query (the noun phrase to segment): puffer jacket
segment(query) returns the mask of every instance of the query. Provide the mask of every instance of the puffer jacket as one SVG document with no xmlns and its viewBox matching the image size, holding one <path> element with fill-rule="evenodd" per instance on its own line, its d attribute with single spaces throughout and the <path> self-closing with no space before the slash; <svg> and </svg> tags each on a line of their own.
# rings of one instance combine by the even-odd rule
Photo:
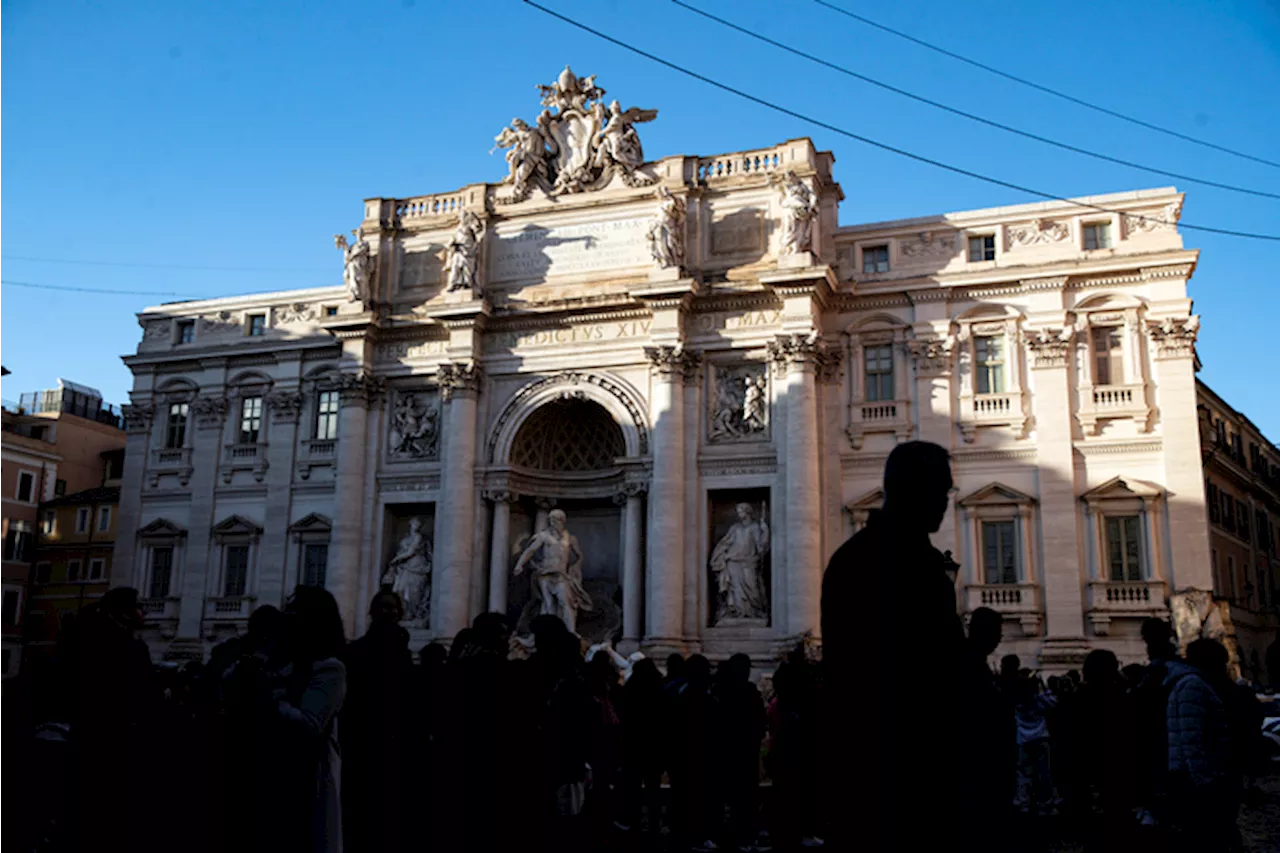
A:
<svg viewBox="0 0 1280 853">
<path fill-rule="evenodd" d="M 1168 769 L 1171 779 L 1199 787 L 1222 784 L 1226 781 L 1230 754 L 1230 734 L 1225 708 L 1214 690 L 1196 669 L 1185 662 L 1175 660 L 1168 662 L 1163 684 L 1168 694 L 1166 717 L 1168 736 Z"/>
</svg>

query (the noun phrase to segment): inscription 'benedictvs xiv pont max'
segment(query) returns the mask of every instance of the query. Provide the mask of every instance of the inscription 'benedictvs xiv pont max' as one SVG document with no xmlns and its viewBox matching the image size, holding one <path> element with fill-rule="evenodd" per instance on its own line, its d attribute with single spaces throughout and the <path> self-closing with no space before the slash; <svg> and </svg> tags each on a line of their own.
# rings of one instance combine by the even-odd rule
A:
<svg viewBox="0 0 1280 853">
<path fill-rule="evenodd" d="M 125 358 L 134 375 L 120 530 L 115 560 L 113 581 L 146 590 L 158 566 L 173 576 L 165 595 L 145 601 L 148 640 L 158 656 L 183 657 L 241 629 L 253 605 L 278 605 L 297 582 L 321 583 L 336 595 L 350 634 L 363 631 L 370 598 L 384 582 L 403 592 L 414 643 L 452 636 L 485 609 L 507 613 L 523 632 L 538 611 L 571 606 L 579 634 L 648 650 L 746 651 L 762 659 L 818 631 L 821 572 L 830 554 L 878 506 L 882 463 L 896 442 L 919 437 L 950 449 L 959 494 L 934 542 L 960 562 L 959 607 L 993 606 L 1006 616 L 1006 649 L 1051 670 L 1074 666 L 1092 646 L 1140 659 L 1139 621 L 1212 586 L 1197 425 L 1194 340 L 1199 326 L 1186 293 L 1198 253 L 1184 248 L 1176 224 L 1183 196 L 1171 188 L 840 226 L 833 157 L 805 138 L 729 155 L 644 157 L 638 132 L 658 111 L 623 107 L 596 80 L 565 69 L 540 91 L 542 111 L 497 135 L 506 163 L 484 182 L 430 195 L 366 199 L 330 287 L 161 305 L 141 312 L 138 352 Z M 243 608 L 206 608 L 227 569 L 226 539 L 212 532 L 233 515 L 253 522 Z M 539 560 L 561 526 L 575 539 L 572 595 L 536 587 Z M 166 429 L 175 405 L 200 417 L 184 431 Z M 891 603 L 910 631 L 912 602 Z M 251 440 L 241 440 L 246 413 L 255 413 Z"/>
</svg>

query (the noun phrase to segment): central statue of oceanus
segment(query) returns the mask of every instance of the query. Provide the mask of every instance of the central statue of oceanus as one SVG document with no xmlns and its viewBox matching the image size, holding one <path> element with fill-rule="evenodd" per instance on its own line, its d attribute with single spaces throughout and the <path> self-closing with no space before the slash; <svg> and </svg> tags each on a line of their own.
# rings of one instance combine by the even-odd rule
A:
<svg viewBox="0 0 1280 853">
<path fill-rule="evenodd" d="M 576 632 L 578 612 L 593 610 L 592 603 L 582 584 L 583 555 L 577 539 L 567 530 L 567 517 L 563 510 L 553 509 L 548 516 L 548 527 L 534 535 L 518 559 L 513 571 L 518 577 L 528 563 L 533 566 L 534 595 L 540 604 L 539 614 L 558 616 L 571 632 Z"/>
<path fill-rule="evenodd" d="M 503 181 L 513 186 L 512 195 L 498 198 L 499 203 L 514 203 L 527 199 L 535 187 L 552 196 L 601 189 L 618 173 L 629 187 L 646 186 L 655 182 L 636 173 L 644 164 L 643 152 L 635 125 L 655 119 L 658 110 L 635 108 L 623 110 L 617 99 L 606 105 L 604 101 L 605 90 L 595 84 L 595 75 L 578 78 L 567 65 L 553 84 L 538 86 L 544 109 L 533 126 L 518 117 L 495 138 L 496 146 L 507 149 L 508 176 Z"/>
</svg>

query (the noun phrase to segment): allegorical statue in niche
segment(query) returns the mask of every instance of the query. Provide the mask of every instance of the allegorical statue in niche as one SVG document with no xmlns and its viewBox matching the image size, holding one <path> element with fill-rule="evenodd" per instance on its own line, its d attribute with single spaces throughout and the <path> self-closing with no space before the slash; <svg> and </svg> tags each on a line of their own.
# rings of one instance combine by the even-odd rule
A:
<svg viewBox="0 0 1280 853">
<path fill-rule="evenodd" d="M 812 247 L 812 222 L 817 213 L 817 201 L 813 192 L 793 171 L 789 170 L 781 179 L 774 178 L 772 182 L 778 186 L 782 196 L 780 204 L 783 212 L 783 226 L 781 248 L 782 254 L 787 255 L 810 251 Z"/>
<path fill-rule="evenodd" d="M 399 541 L 396 553 L 389 562 L 381 583 L 400 595 L 405 604 L 406 622 L 417 627 L 425 627 L 429 621 L 432 560 L 432 545 L 422 531 L 423 521 L 422 517 L 413 517 L 409 523 L 409 533 Z"/>
<path fill-rule="evenodd" d="M 717 596 L 715 621 L 734 618 L 757 619 L 768 618 L 768 603 L 763 574 L 764 562 L 770 546 L 770 535 L 768 526 L 764 520 L 765 506 L 761 504 L 759 518 L 751 504 L 739 503 L 736 508 L 739 519 L 716 545 L 710 559 L 710 566 L 716 581 Z"/>
<path fill-rule="evenodd" d="M 438 437 L 438 413 L 432 405 L 420 405 L 415 394 L 405 394 L 398 399 L 393 416 L 393 427 L 392 452 L 418 458 L 429 457 L 435 453 Z"/>
<path fill-rule="evenodd" d="M 475 291 L 479 248 L 484 228 L 478 217 L 470 211 L 463 211 L 448 248 L 448 254 L 446 266 L 447 290 L 451 292 L 467 290 Z"/>
<path fill-rule="evenodd" d="M 548 527 L 534 534 L 519 557 L 512 573 L 520 576 L 527 564 L 532 565 L 534 597 L 540 602 L 539 614 L 558 615 L 570 631 L 576 632 L 578 612 L 592 610 L 592 603 L 582 584 L 583 555 L 577 539 L 567 530 L 567 516 L 563 510 L 553 509 L 548 515 Z"/>
<path fill-rule="evenodd" d="M 335 246 L 344 253 L 344 284 L 349 302 L 369 302 L 373 265 L 371 246 L 356 229 L 351 232 L 356 242 L 350 245 L 344 235 L 334 235 Z"/>
<path fill-rule="evenodd" d="M 684 200 L 671 194 L 670 190 L 664 185 L 658 188 L 659 209 L 649 224 L 646 234 L 649 244 L 651 255 L 661 268 L 679 267 L 684 263 L 686 207 Z"/>
</svg>

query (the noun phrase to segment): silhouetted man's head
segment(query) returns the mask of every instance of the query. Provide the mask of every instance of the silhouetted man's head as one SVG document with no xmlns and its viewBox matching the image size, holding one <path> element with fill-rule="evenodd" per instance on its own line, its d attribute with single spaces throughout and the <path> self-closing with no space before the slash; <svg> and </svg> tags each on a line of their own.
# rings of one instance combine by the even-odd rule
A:
<svg viewBox="0 0 1280 853">
<path fill-rule="evenodd" d="M 884 512 L 894 520 L 895 524 L 928 533 L 937 532 L 948 507 L 949 494 L 953 486 L 949 456 L 945 449 L 936 444 L 920 441 L 912 441 L 897 445 L 887 459 L 884 476 Z"/>
<path fill-rule="evenodd" d="M 1002 676 L 1010 678 L 1016 678 L 1019 673 L 1021 665 L 1020 658 L 1015 654 L 1007 654 L 1001 660 L 1000 671 Z"/>
<path fill-rule="evenodd" d="M 1149 660 L 1165 660 L 1175 657 L 1175 652 L 1173 644 L 1173 632 L 1170 623 L 1162 619 L 1151 617 L 1143 621 L 1141 628 L 1141 636 L 1146 646 Z"/>
<path fill-rule="evenodd" d="M 371 627 L 385 628 L 395 626 L 404 619 L 404 604 L 399 594 L 389 589 L 383 589 L 374 595 L 370 605 Z"/>
<path fill-rule="evenodd" d="M 985 657 L 993 653 L 998 646 L 1002 639 L 1002 615 L 991 608 L 981 607 L 973 612 L 970 619 L 969 639 L 978 653 Z"/>
<path fill-rule="evenodd" d="M 1229 655 L 1227 649 L 1219 642 L 1209 639 L 1199 639 L 1190 643 L 1187 647 L 1186 658 L 1188 663 L 1195 667 L 1211 682 L 1223 682 L 1228 680 L 1228 669 Z"/>
<path fill-rule="evenodd" d="M 1116 655 L 1108 649 L 1095 649 L 1086 656 L 1083 665 L 1083 675 L 1085 683 L 1093 687 L 1105 686 L 1119 682 L 1119 663 Z"/>
</svg>

